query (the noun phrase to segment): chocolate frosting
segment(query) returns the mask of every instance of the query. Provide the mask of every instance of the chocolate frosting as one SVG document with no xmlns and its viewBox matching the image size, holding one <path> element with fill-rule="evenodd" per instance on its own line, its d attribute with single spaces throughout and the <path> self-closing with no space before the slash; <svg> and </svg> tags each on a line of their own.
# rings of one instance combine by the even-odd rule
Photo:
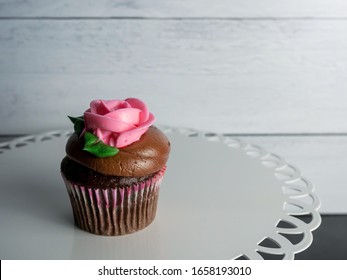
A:
<svg viewBox="0 0 347 280">
<path fill-rule="evenodd" d="M 77 133 L 73 133 L 68 140 L 66 146 L 66 152 L 68 157 L 73 160 L 95 171 L 105 175 L 137 177 L 154 173 L 160 170 L 166 163 L 168 159 L 170 150 L 170 143 L 164 133 L 154 126 L 150 126 L 146 133 L 142 135 L 140 139 L 130 145 L 120 149 L 118 154 L 112 157 L 98 158 L 87 152 L 83 151 L 84 143 L 83 137 L 78 137 Z"/>
</svg>

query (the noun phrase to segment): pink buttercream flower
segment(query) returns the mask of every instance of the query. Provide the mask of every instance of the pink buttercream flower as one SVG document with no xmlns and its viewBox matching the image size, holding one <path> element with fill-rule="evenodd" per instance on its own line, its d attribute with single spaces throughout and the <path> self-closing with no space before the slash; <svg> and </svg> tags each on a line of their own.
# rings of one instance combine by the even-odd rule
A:
<svg viewBox="0 0 347 280">
<path fill-rule="evenodd" d="M 123 100 L 93 100 L 90 104 L 90 108 L 84 112 L 85 131 L 91 132 L 106 144 L 114 147 L 121 148 L 129 145 L 134 142 L 138 141 L 140 138 L 148 129 L 153 123 L 155 119 L 152 113 L 149 112 L 146 105 L 141 100 L 134 98 L 130 98 Z"/>
</svg>

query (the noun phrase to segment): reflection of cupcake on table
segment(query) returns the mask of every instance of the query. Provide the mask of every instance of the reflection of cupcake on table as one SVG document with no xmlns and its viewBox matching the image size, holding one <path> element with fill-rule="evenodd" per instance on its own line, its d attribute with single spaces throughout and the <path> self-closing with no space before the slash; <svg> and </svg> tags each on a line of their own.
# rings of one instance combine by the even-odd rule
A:
<svg viewBox="0 0 347 280">
<path fill-rule="evenodd" d="M 170 143 L 164 134 L 157 128 L 153 126 L 154 118 L 142 101 L 134 98 L 129 98 L 125 100 L 95 100 L 91 102 L 90 107 L 81 117 L 69 117 L 74 124 L 75 131 L 68 140 L 66 147 L 67 156 L 62 160 L 61 171 L 71 202 L 75 224 L 82 229 L 89 232 L 102 235 L 122 235 L 132 233 L 145 228 L 154 220 L 156 212 L 160 185 L 164 175 L 170 150 Z"/>
</svg>

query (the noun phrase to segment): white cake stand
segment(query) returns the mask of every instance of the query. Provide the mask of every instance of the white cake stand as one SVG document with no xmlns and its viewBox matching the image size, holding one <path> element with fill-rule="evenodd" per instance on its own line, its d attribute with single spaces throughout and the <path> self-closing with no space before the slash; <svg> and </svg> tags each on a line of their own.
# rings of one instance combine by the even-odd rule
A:
<svg viewBox="0 0 347 280">
<path fill-rule="evenodd" d="M 312 231 L 320 225 L 321 219 L 318 210 L 320 203 L 310 182 L 301 176 L 299 170 L 276 155 L 265 151 L 260 147 L 244 143 L 227 135 L 200 132 L 188 129 L 176 129 L 168 127 L 160 127 L 169 137 L 172 147 L 167 172 L 161 188 L 157 216 L 154 222 L 146 229 L 130 235 L 118 237 L 97 236 L 83 231 L 73 225 L 72 214 L 66 190 L 60 175 L 60 162 L 65 154 L 64 147 L 70 131 L 57 131 L 15 139 L 10 142 L 0 144 L 0 259 L 235 259 L 239 258 L 252 259 L 262 259 L 276 256 L 282 259 L 293 259 L 295 254 L 306 249 L 312 243 Z M 309 222 L 301 220 L 302 215 L 309 216 Z M 292 242 L 290 236 L 297 236 L 298 241 Z"/>
</svg>

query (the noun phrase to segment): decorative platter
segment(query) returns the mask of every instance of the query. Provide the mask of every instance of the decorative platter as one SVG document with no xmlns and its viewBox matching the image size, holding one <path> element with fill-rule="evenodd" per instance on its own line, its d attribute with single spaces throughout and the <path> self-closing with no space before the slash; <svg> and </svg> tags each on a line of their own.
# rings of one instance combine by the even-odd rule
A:
<svg viewBox="0 0 347 280">
<path fill-rule="evenodd" d="M 302 176 L 298 168 L 285 162 L 280 156 L 268 152 L 258 146 L 247 144 L 228 135 L 201 132 L 189 129 L 180 129 L 168 127 L 160 127 L 169 137 L 172 149 L 166 174 L 161 187 L 157 215 L 153 223 L 145 229 L 133 234 L 117 237 L 98 236 L 85 232 L 74 226 L 71 208 L 68 196 L 60 174 L 60 163 L 65 154 L 64 147 L 70 131 L 57 131 L 24 137 L 5 143 L 0 143 L 0 259 L 265 259 L 270 258 L 293 259 L 295 254 L 306 249 L 313 240 L 312 231 L 320 225 L 321 219 L 318 212 L 320 201 L 314 192 L 312 184 Z"/>
</svg>

